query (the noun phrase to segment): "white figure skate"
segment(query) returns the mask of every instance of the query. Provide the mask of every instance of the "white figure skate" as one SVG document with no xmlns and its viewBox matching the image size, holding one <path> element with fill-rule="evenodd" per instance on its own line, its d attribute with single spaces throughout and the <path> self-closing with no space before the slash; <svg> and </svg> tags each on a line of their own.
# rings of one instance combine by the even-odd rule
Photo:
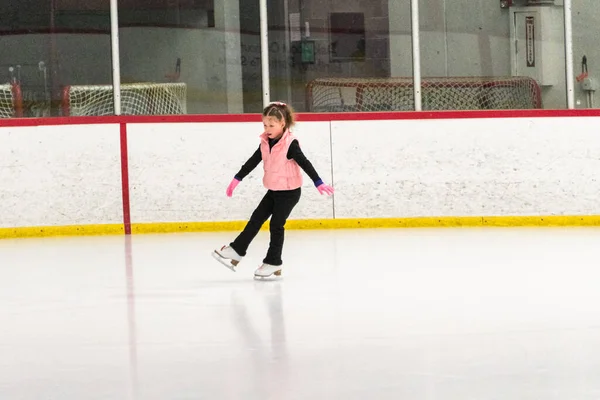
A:
<svg viewBox="0 0 600 400">
<path fill-rule="evenodd" d="M 254 275 L 256 279 L 257 278 L 266 278 L 271 276 L 274 275 L 277 277 L 281 276 L 282 270 L 282 265 L 276 266 L 264 263 L 255 271 Z"/>
<path fill-rule="evenodd" d="M 241 256 L 234 250 L 229 246 L 224 246 L 219 250 L 214 250 L 212 254 L 213 258 L 214 258 L 222 264 L 234 272 L 236 272 L 236 268 L 239 263 L 243 257 Z"/>
</svg>

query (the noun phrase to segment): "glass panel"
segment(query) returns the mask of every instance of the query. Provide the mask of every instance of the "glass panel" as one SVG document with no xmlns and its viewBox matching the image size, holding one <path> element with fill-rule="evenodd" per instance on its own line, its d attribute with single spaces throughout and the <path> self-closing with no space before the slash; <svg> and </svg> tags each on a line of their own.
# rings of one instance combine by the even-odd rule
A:
<svg viewBox="0 0 600 400">
<path fill-rule="evenodd" d="M 239 113 L 243 111 L 240 41 L 240 9 L 238 0 L 215 1 L 211 0 L 177 0 L 169 1 L 119 0 L 120 49 L 122 92 L 122 114 L 188 114 Z"/>
<path fill-rule="evenodd" d="M 345 112 L 413 109 L 412 84 L 412 61 L 410 49 L 410 9 L 408 1 L 384 0 L 359 0 L 355 1 L 337 0 L 287 0 L 278 12 L 279 16 L 278 24 L 273 24 L 273 30 L 278 31 L 288 45 L 276 47 L 279 52 L 276 71 L 279 75 L 273 75 L 271 83 L 278 97 L 290 100 L 297 111 L 326 112 Z M 404 53 L 404 47 L 391 47 L 392 37 L 400 43 L 408 43 L 408 52 Z M 275 83 L 285 80 L 288 75 L 290 84 L 285 88 Z M 403 77 L 403 79 L 394 79 L 390 77 Z"/>
<path fill-rule="evenodd" d="M 0 50 L 0 117 L 43 117 L 67 114 L 80 114 L 79 101 L 74 93 L 77 85 L 106 85 L 111 83 L 110 28 L 108 1 L 44 0 L 11 0 L 0 15 L 0 30 L 2 34 L 2 43 Z M 100 111 L 104 114 L 113 114 L 112 92 L 110 92 L 111 101 Z"/>
<path fill-rule="evenodd" d="M 597 2 L 592 0 L 578 0 L 572 2 L 573 57 L 575 81 L 574 84 L 574 92 L 575 108 L 599 108 L 600 104 L 595 96 L 595 92 L 600 90 L 600 77 L 599 73 L 600 69 L 600 49 L 598 45 L 598 38 L 600 35 L 600 9 Z"/>
<path fill-rule="evenodd" d="M 259 0 L 228 0 L 220 3 L 209 0 L 177 0 L 165 2 L 151 2 L 139 0 L 120 0 L 119 5 L 122 94 L 124 114 L 189 114 L 259 112 L 262 108 L 262 95 Z M 349 3 L 342 0 L 268 0 L 270 83 L 271 99 L 290 102 L 299 111 L 364 111 L 413 109 L 410 45 L 410 21 L 408 0 L 388 5 L 388 0 L 362 0 Z M 390 24 L 399 45 L 390 50 Z M 392 71 L 392 49 L 395 63 Z M 395 15 L 393 23 L 387 15 Z M 400 75 L 403 79 L 389 79 Z"/>
<path fill-rule="evenodd" d="M 292 104 L 290 49 L 290 39 L 287 27 L 288 22 L 286 17 L 289 13 L 289 6 L 288 1 L 277 1 L 268 1 L 269 51 L 270 91 L 270 98 L 274 101 L 281 101 Z"/>
<path fill-rule="evenodd" d="M 240 7 L 241 41 L 241 68 L 243 92 L 243 104 L 244 112 L 261 112 L 263 104 L 262 93 L 261 56 L 260 31 L 260 19 L 259 0 L 239 0 Z"/>
<path fill-rule="evenodd" d="M 468 0 L 420 0 L 421 62 L 423 110 L 521 109 L 544 108 L 566 108 L 566 103 L 564 51 L 562 7 L 549 4 L 531 5 L 536 0 L 476 2 Z"/>
</svg>

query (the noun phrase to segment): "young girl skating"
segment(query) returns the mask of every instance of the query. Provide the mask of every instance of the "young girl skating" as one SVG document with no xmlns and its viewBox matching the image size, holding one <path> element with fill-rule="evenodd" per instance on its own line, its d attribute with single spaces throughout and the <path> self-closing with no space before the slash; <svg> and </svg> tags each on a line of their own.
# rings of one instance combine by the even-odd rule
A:
<svg viewBox="0 0 600 400">
<path fill-rule="evenodd" d="M 333 194 L 333 188 L 323 182 L 310 162 L 303 153 L 297 140 L 290 130 L 294 124 L 294 113 L 291 107 L 282 102 L 274 102 L 265 107 L 262 114 L 264 132 L 260 137 L 260 146 L 241 168 L 227 188 L 226 193 L 230 198 L 241 180 L 245 177 L 263 160 L 264 170 L 263 183 L 267 192 L 251 216 L 244 229 L 230 245 L 214 251 L 213 257 L 233 271 L 245 255 L 250 244 L 266 220 L 270 218 L 270 244 L 262 265 L 255 271 L 254 276 L 262 278 L 281 274 L 283 262 L 281 258 L 284 240 L 284 226 L 291 212 L 301 197 L 302 175 L 300 168 L 311 178 L 319 193 Z"/>
</svg>

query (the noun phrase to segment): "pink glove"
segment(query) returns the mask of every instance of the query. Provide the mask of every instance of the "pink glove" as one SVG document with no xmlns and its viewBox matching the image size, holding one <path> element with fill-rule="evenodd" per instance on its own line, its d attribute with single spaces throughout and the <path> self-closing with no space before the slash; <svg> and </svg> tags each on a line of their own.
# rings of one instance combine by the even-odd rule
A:
<svg viewBox="0 0 600 400">
<path fill-rule="evenodd" d="M 325 193 L 325 194 L 332 195 L 334 192 L 334 188 L 326 184 L 322 183 L 321 185 L 317 186 L 317 189 L 321 195 Z"/>
<path fill-rule="evenodd" d="M 234 178 L 228 186 L 226 190 L 226 194 L 228 197 L 232 197 L 233 192 L 237 186 L 240 182 L 240 181 Z"/>
</svg>

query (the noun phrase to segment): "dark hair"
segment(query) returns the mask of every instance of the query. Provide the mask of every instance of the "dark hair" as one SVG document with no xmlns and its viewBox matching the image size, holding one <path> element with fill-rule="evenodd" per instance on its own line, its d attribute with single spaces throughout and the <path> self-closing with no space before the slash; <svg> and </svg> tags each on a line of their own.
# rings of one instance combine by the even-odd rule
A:
<svg viewBox="0 0 600 400">
<path fill-rule="evenodd" d="M 291 128 L 295 123 L 295 113 L 292 107 L 282 102 L 271 102 L 268 106 L 264 108 L 262 113 L 263 117 L 273 117 L 280 121 L 285 121 L 284 131 Z"/>
</svg>

